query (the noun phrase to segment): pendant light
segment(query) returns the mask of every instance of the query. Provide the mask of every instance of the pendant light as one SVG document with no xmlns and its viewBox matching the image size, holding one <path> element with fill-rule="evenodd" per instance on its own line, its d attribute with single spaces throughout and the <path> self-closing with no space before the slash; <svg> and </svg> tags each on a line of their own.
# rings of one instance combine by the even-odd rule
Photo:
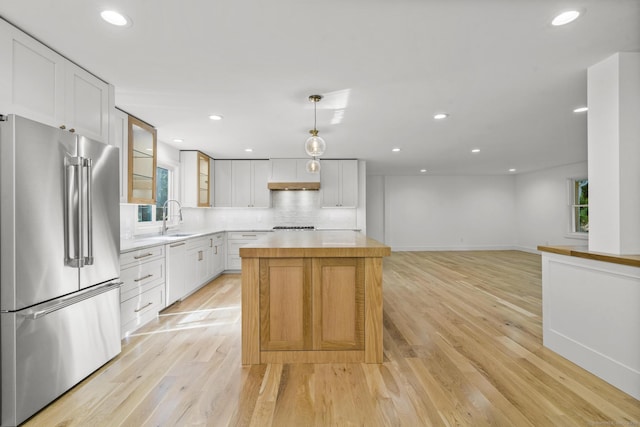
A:
<svg viewBox="0 0 640 427">
<path fill-rule="evenodd" d="M 319 160 L 317 160 L 315 156 L 313 159 L 308 161 L 306 164 L 306 171 L 309 173 L 316 173 L 320 172 L 321 167 L 320 164 Z"/>
<path fill-rule="evenodd" d="M 305 149 L 308 155 L 314 157 L 313 161 L 318 162 L 315 158 L 323 155 L 325 151 L 326 147 L 326 143 L 322 138 L 318 136 L 318 130 L 316 129 L 317 103 L 322 99 L 322 95 L 311 95 L 308 100 L 314 103 L 314 126 L 313 130 L 308 131 L 312 136 L 308 138 L 305 144 Z M 319 161 L 318 164 L 319 167 Z"/>
</svg>

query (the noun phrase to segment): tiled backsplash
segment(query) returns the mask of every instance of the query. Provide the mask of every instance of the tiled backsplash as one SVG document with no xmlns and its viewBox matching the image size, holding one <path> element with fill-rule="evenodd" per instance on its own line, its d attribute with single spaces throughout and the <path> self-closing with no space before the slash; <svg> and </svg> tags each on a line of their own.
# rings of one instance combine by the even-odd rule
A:
<svg viewBox="0 0 640 427">
<path fill-rule="evenodd" d="M 236 209 L 230 208 L 208 210 L 208 222 L 225 229 L 269 229 L 277 225 L 312 225 L 318 228 L 357 228 L 356 221 L 356 209 L 350 208 L 320 208 L 319 192 L 315 191 L 275 191 L 271 193 L 272 207 L 268 209 Z"/>
<path fill-rule="evenodd" d="M 179 226 L 183 231 L 199 230 L 206 228 L 212 228 L 228 230 L 269 229 L 277 225 L 300 226 L 312 225 L 318 228 L 325 228 L 350 229 L 357 228 L 357 213 L 355 208 L 320 208 L 319 192 L 315 191 L 275 191 L 271 193 L 272 199 L 272 208 L 183 208 L 183 223 Z M 152 232 L 159 232 L 159 227 L 152 229 L 136 229 L 137 213 L 137 205 L 123 205 L 121 207 L 121 239 L 130 239 L 136 234 L 144 234 Z"/>
</svg>

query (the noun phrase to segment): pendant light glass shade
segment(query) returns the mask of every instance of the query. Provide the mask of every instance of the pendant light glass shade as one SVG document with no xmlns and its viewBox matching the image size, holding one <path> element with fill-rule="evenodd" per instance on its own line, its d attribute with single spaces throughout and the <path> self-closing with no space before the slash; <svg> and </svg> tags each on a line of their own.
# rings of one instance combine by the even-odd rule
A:
<svg viewBox="0 0 640 427">
<path fill-rule="evenodd" d="M 322 137 L 317 136 L 317 131 L 311 131 L 313 135 L 306 140 L 305 147 L 306 152 L 309 156 L 316 157 L 322 156 L 324 153 L 326 148 L 326 144 Z"/>
<path fill-rule="evenodd" d="M 308 132 L 313 135 L 307 139 L 305 145 L 305 150 L 308 155 L 314 157 L 313 161 L 317 162 L 317 170 L 320 170 L 319 163 L 315 158 L 323 155 L 326 148 L 326 144 L 323 138 L 318 136 L 318 130 L 316 129 L 317 109 L 317 103 L 322 99 L 322 95 L 311 95 L 308 100 L 314 103 L 314 128 Z M 307 169 L 310 173 L 309 167 L 309 163 L 307 163 Z"/>
<path fill-rule="evenodd" d="M 320 167 L 320 163 L 317 159 L 313 158 L 315 159 L 309 160 L 306 164 L 306 171 L 309 173 L 316 173 L 320 172 L 321 166 Z"/>
</svg>

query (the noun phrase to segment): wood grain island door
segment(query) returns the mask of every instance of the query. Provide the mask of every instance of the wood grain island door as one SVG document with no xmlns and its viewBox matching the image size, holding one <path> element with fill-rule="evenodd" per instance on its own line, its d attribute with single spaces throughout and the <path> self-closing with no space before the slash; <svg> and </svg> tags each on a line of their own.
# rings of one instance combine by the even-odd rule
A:
<svg viewBox="0 0 640 427">
<path fill-rule="evenodd" d="M 304 258 L 269 258 L 260 260 L 260 321 L 261 351 L 290 350 L 310 350 L 312 345 L 311 310 L 311 260 Z"/>
<path fill-rule="evenodd" d="M 364 350 L 364 345 L 364 258 L 313 258 L 313 346 L 315 350 Z"/>
</svg>

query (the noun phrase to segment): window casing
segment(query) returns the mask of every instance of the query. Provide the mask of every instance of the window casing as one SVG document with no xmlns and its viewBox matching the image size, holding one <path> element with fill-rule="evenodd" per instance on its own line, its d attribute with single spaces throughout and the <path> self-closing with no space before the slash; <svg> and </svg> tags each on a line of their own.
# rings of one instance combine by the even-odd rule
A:
<svg viewBox="0 0 640 427">
<path fill-rule="evenodd" d="M 136 212 L 136 233 L 144 233 L 151 232 L 161 226 L 162 222 L 163 206 L 166 201 L 174 198 L 175 176 L 175 167 L 167 165 L 162 165 L 158 164 L 156 171 L 156 205 L 138 205 Z M 173 214 L 172 212 L 175 208 L 174 204 L 169 204 L 167 215 L 170 219 Z"/>
<path fill-rule="evenodd" d="M 571 232 L 585 235 L 589 230 L 588 196 L 588 179 L 584 178 L 580 179 L 571 179 Z"/>
</svg>

